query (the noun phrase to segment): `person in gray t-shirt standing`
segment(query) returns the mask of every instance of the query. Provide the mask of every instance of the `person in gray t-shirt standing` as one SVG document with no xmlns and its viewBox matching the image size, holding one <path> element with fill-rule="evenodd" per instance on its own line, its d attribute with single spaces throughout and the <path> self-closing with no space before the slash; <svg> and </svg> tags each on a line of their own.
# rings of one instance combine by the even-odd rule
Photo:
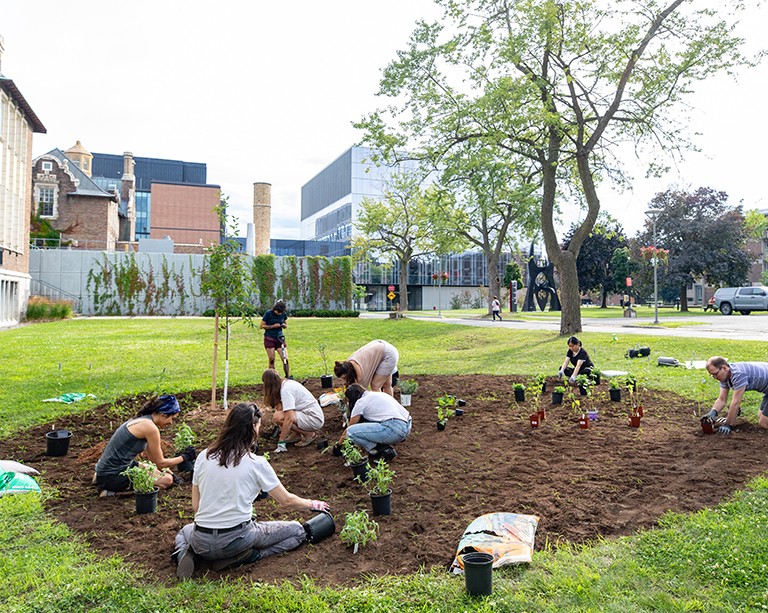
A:
<svg viewBox="0 0 768 613">
<path fill-rule="evenodd" d="M 741 400 L 745 391 L 758 391 L 764 394 L 758 413 L 758 425 L 762 428 L 768 429 L 768 363 L 760 362 L 742 362 L 730 364 L 724 357 L 714 356 L 707 361 L 706 368 L 709 374 L 715 378 L 720 384 L 720 393 L 711 410 L 705 417 L 715 420 L 718 425 L 718 434 L 729 434 L 740 411 Z M 726 417 L 717 418 L 719 413 L 727 404 L 729 392 L 733 388 L 733 394 Z"/>
</svg>

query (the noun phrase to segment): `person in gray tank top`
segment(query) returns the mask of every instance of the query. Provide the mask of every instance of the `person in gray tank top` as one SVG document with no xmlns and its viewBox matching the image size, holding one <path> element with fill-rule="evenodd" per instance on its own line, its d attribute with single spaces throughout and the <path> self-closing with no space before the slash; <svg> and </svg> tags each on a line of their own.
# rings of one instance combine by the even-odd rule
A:
<svg viewBox="0 0 768 613">
<path fill-rule="evenodd" d="M 714 356 L 707 361 L 706 368 L 709 374 L 720 383 L 720 393 L 709 413 L 704 416 L 714 421 L 718 426 L 717 433 L 722 434 L 730 434 L 737 418 L 741 412 L 740 407 L 744 391 L 758 391 L 764 395 L 757 415 L 759 427 L 768 429 L 768 363 L 762 362 L 741 362 L 730 364 L 724 357 Z M 731 388 L 733 392 L 728 411 L 725 417 L 718 417 L 719 413 L 728 403 L 728 398 Z"/>
<path fill-rule="evenodd" d="M 169 458 L 164 457 L 160 442 L 160 429 L 171 425 L 180 411 L 179 403 L 174 395 L 163 395 L 151 399 L 143 406 L 136 417 L 120 425 L 110 439 L 96 465 L 95 482 L 101 496 L 109 496 L 119 492 L 126 492 L 130 490 L 130 482 L 122 472 L 131 466 L 138 464 L 136 457 L 145 450 L 149 460 L 156 465 L 155 485 L 163 490 L 173 485 L 173 475 L 163 470 L 180 464 L 185 461 L 193 461 L 197 455 L 193 447 L 189 447 L 181 455 Z"/>
</svg>

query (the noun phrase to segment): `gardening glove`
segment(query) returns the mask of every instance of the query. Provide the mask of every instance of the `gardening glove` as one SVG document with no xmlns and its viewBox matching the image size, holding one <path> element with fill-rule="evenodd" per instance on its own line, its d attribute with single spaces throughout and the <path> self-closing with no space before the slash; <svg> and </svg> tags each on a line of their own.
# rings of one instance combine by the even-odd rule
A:
<svg viewBox="0 0 768 613">
<path fill-rule="evenodd" d="M 702 419 L 707 418 L 713 421 L 714 422 L 718 415 L 718 411 L 715 409 L 711 409 L 708 413 L 703 416 L 702 415 Z"/>
<path fill-rule="evenodd" d="M 564 376 L 564 372 L 562 369 L 558 371 L 557 377 L 560 379 L 562 379 Z"/>
<path fill-rule="evenodd" d="M 722 425 L 726 423 L 727 419 L 727 417 L 718 417 L 718 418 L 714 420 L 714 423 L 718 425 Z"/>
<path fill-rule="evenodd" d="M 283 441 L 279 441 L 276 448 L 275 447 L 274 453 L 278 453 L 287 452 L 287 447 L 285 442 Z"/>
<path fill-rule="evenodd" d="M 721 424 L 717 430 L 718 435 L 719 434 L 726 435 L 731 433 L 731 427 L 725 424 Z"/>
<path fill-rule="evenodd" d="M 260 491 L 255 500 L 260 500 L 265 499 L 269 497 L 269 493 L 264 491 Z"/>
<path fill-rule="evenodd" d="M 576 376 L 571 376 L 569 379 L 569 383 L 574 384 L 576 383 Z"/>
<path fill-rule="evenodd" d="M 186 461 L 194 462 L 197 456 L 196 450 L 191 446 L 189 446 L 180 454 L 184 459 Z"/>
<path fill-rule="evenodd" d="M 330 511 L 330 506 L 327 502 L 318 500 L 310 500 L 310 509 L 313 511 L 322 512 L 326 512 Z"/>
<path fill-rule="evenodd" d="M 336 457 L 342 457 L 341 446 L 341 444 L 337 442 L 333 447 L 332 450 L 332 455 Z"/>
</svg>

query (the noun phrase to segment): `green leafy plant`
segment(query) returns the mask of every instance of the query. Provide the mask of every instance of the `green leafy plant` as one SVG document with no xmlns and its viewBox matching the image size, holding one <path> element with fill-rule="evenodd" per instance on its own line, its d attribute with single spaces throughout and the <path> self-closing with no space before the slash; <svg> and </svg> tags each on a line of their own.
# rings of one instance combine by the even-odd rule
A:
<svg viewBox="0 0 768 613">
<path fill-rule="evenodd" d="M 436 399 L 437 404 L 436 408 L 438 420 L 439 422 L 444 423 L 451 417 L 455 416 L 455 406 L 457 401 L 455 396 L 447 394 L 444 395 Z"/>
<path fill-rule="evenodd" d="M 622 384 L 622 381 L 620 377 L 612 377 L 609 381 L 609 389 L 616 390 L 620 389 Z"/>
<path fill-rule="evenodd" d="M 637 380 L 636 376 L 632 373 L 627 373 L 624 377 L 624 382 L 631 394 L 636 388 L 637 386 Z"/>
<path fill-rule="evenodd" d="M 590 390 L 592 382 L 589 376 L 584 374 L 581 374 L 576 376 L 576 382 L 579 388 L 586 390 L 588 396 L 590 394 Z"/>
<path fill-rule="evenodd" d="M 563 394 L 565 393 L 565 387 L 563 386 L 556 386 L 553 390 L 554 393 Z"/>
<path fill-rule="evenodd" d="M 396 475 L 391 469 L 384 459 L 379 459 L 373 467 L 369 468 L 366 481 L 363 484 L 369 494 L 380 495 L 387 494 L 390 490 L 390 486 Z"/>
<path fill-rule="evenodd" d="M 196 435 L 189 425 L 183 422 L 178 429 L 174 439 L 174 447 L 177 452 L 181 452 L 193 445 L 196 439 Z"/>
<path fill-rule="evenodd" d="M 156 465 L 151 462 L 140 462 L 138 465 L 127 468 L 121 474 L 125 475 L 129 480 L 133 491 L 137 493 L 149 493 L 155 490 L 155 477 Z"/>
<path fill-rule="evenodd" d="M 328 376 L 328 363 L 327 359 L 326 350 L 325 352 L 326 346 L 323 344 L 319 344 L 318 347 L 319 352 L 324 365 L 324 374 Z"/>
<path fill-rule="evenodd" d="M 353 553 L 357 553 L 359 546 L 366 546 L 368 542 L 377 540 L 379 529 L 378 523 L 371 519 L 366 510 L 361 510 L 354 513 L 347 513 L 345 517 L 345 523 L 339 535 L 341 541 L 347 545 L 353 547 Z"/>
<path fill-rule="evenodd" d="M 513 385 L 513 390 L 518 391 L 524 391 L 526 390 L 526 386 L 524 384 L 520 383 L 517 383 Z"/>
<path fill-rule="evenodd" d="M 535 378 L 534 382 L 539 388 L 543 388 L 543 386 L 546 382 L 546 375 L 542 374 L 538 374 Z"/>
<path fill-rule="evenodd" d="M 347 463 L 351 465 L 356 465 L 362 463 L 365 458 L 361 450 L 356 445 L 351 442 L 349 438 L 345 438 L 341 446 L 341 452 Z"/>
<path fill-rule="evenodd" d="M 400 393 L 403 394 L 410 395 L 414 393 L 418 390 L 420 384 L 416 381 L 411 379 L 400 380 L 399 383 Z"/>
</svg>

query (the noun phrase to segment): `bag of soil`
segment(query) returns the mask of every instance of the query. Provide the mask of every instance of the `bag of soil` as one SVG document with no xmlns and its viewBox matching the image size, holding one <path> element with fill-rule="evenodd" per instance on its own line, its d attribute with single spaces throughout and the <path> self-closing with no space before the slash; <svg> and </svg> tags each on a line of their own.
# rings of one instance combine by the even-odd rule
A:
<svg viewBox="0 0 768 613">
<path fill-rule="evenodd" d="M 635 348 L 630 348 L 625 355 L 625 357 L 629 358 L 646 357 L 650 355 L 651 351 L 649 347 L 641 347 L 638 345 L 636 345 Z"/>
</svg>

